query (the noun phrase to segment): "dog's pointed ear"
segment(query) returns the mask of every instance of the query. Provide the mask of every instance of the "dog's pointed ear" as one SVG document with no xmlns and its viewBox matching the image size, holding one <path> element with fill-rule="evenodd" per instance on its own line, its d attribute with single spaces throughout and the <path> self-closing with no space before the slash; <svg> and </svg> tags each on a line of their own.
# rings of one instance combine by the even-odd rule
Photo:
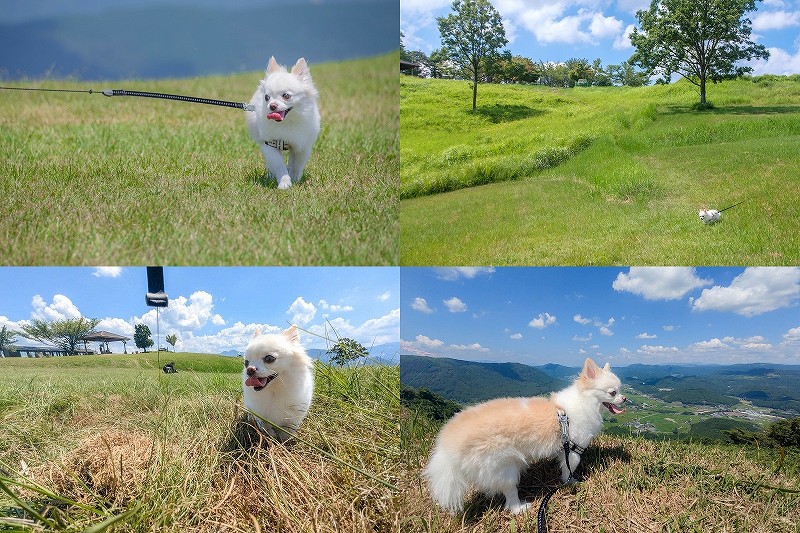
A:
<svg viewBox="0 0 800 533">
<path fill-rule="evenodd" d="M 307 82 L 311 80 L 310 70 L 304 58 L 300 58 L 293 67 L 291 73 L 297 77 L 303 82 Z"/>
<path fill-rule="evenodd" d="M 256 338 L 261 335 L 260 328 L 256 328 L 255 332 L 254 333 L 252 338 Z"/>
<path fill-rule="evenodd" d="M 268 66 L 266 72 L 267 74 L 279 71 L 281 68 L 280 66 L 275 59 L 272 55 L 269 61 Z"/>
<path fill-rule="evenodd" d="M 597 376 L 600 371 L 599 367 L 591 358 L 587 358 L 584 364 L 583 369 L 581 375 L 581 379 L 586 380 L 594 380 Z"/>
<path fill-rule="evenodd" d="M 606 372 L 610 372 L 610 362 L 607 362 L 603 368 L 604 371 Z"/>
<path fill-rule="evenodd" d="M 295 343 L 299 341 L 299 336 L 297 326 L 293 324 L 288 329 L 283 332 L 283 335 L 291 342 Z"/>
</svg>

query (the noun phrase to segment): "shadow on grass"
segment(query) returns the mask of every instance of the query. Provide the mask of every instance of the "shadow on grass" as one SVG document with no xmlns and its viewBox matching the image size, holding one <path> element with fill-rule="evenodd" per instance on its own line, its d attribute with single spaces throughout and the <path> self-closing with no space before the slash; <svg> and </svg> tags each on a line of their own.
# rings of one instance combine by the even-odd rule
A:
<svg viewBox="0 0 800 533">
<path fill-rule="evenodd" d="M 490 106 L 480 106 L 473 110 L 466 111 L 469 113 L 480 116 L 495 124 L 499 123 L 516 121 L 536 116 L 544 115 L 543 111 L 534 109 L 524 105 L 506 104 L 495 104 Z"/>
<path fill-rule="evenodd" d="M 666 107 L 665 114 L 702 114 L 725 115 L 762 115 L 795 114 L 800 113 L 800 106 L 794 105 L 754 106 L 750 105 L 732 105 L 715 107 L 703 110 L 696 110 L 690 105 L 682 106 L 672 105 Z"/>
<path fill-rule="evenodd" d="M 522 474 L 519 485 L 519 496 L 521 501 L 532 503 L 531 512 L 536 512 L 541 501 L 550 490 L 561 485 L 560 476 L 560 468 L 555 460 L 537 462 L 532 465 Z M 608 447 L 589 446 L 575 474 L 579 482 L 595 472 L 608 468 L 611 464 L 618 461 L 626 463 L 630 462 L 630 455 L 622 444 Z M 465 502 L 464 520 L 468 523 L 477 523 L 488 511 L 502 511 L 506 500 L 502 495 L 489 496 L 481 493 L 476 493 Z M 559 490 L 574 490 L 574 485 Z"/>
<path fill-rule="evenodd" d="M 219 450 L 223 453 L 237 460 L 247 458 L 254 449 L 268 449 L 276 442 L 257 428 L 257 426 L 248 418 L 247 414 L 243 414 L 232 421 L 229 431 L 220 444 Z"/>
<path fill-rule="evenodd" d="M 249 181 L 254 184 L 266 188 L 277 189 L 277 182 L 274 177 L 273 177 L 262 172 L 260 173 L 254 173 L 249 176 Z"/>
</svg>

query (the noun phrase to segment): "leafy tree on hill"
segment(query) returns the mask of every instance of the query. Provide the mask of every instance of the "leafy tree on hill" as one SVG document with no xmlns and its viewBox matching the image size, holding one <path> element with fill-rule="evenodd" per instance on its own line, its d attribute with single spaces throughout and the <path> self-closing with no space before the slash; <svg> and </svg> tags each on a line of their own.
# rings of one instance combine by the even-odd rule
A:
<svg viewBox="0 0 800 533">
<path fill-rule="evenodd" d="M 154 345 L 154 342 L 151 337 L 151 332 L 149 328 L 146 324 L 138 324 L 135 326 L 134 339 L 135 345 L 146 352 L 148 348 Z"/>
<path fill-rule="evenodd" d="M 175 349 L 175 345 L 177 341 L 177 335 L 173 333 L 173 334 L 168 335 L 164 338 L 168 344 L 172 345 L 173 349 L 173 353 Z"/>
<path fill-rule="evenodd" d="M 739 444 L 756 444 L 762 446 L 795 447 L 800 447 L 800 418 L 783 420 L 770 424 L 765 431 L 748 431 L 748 429 L 738 428 L 725 432 L 732 442 Z"/>
<path fill-rule="evenodd" d="M 4 356 L 3 355 L 3 350 L 9 350 L 12 348 L 12 344 L 16 341 L 16 333 L 10 330 L 4 325 L 0 330 L 0 357 Z"/>
<path fill-rule="evenodd" d="M 482 62 L 486 58 L 496 57 L 498 49 L 507 44 L 501 16 L 488 0 L 454 0 L 452 6 L 453 12 L 446 17 L 438 17 L 437 21 L 443 48 L 448 52 L 450 59 L 462 68 L 472 80 L 473 97 L 471 109 L 476 110 L 477 90 Z"/>
<path fill-rule="evenodd" d="M 751 21 L 744 15 L 756 9 L 755 0 L 652 0 L 650 8 L 636 12 L 636 17 L 641 27 L 634 29 L 630 36 L 630 42 L 637 49 L 629 62 L 641 66 L 649 72 L 660 74 L 663 81 L 668 82 L 673 73 L 677 73 L 699 87 L 700 93 L 699 109 L 710 107 L 706 99 L 706 86 L 708 79 L 715 83 L 740 76 L 753 70 L 741 62 L 758 58 L 768 59 L 769 53 L 764 46 L 755 44 L 751 39 Z"/>
<path fill-rule="evenodd" d="M 101 321 L 97 319 L 88 319 L 79 317 L 71 319 L 57 320 L 50 322 L 40 319 L 33 319 L 30 324 L 23 325 L 20 334 L 27 338 L 53 345 L 63 350 L 69 355 L 77 354 L 77 346 L 97 325 Z"/>
<path fill-rule="evenodd" d="M 407 408 L 422 414 L 431 420 L 438 421 L 445 421 L 461 410 L 461 406 L 457 403 L 447 399 L 425 388 L 413 388 L 401 383 L 401 404 Z"/>
<path fill-rule="evenodd" d="M 342 366 L 348 363 L 367 356 L 368 352 L 366 348 L 355 340 L 348 338 L 340 338 L 331 349 L 325 353 L 331 355 L 330 362 L 339 366 Z"/>
</svg>

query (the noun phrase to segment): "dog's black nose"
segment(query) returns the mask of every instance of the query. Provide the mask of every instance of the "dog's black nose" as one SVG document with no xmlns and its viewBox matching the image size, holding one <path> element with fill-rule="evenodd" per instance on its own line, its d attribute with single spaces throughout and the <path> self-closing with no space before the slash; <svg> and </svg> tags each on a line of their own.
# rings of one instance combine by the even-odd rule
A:
<svg viewBox="0 0 800 533">
<path fill-rule="evenodd" d="M 277 104 L 273 103 L 269 105 L 270 110 L 275 111 L 277 108 Z"/>
<path fill-rule="evenodd" d="M 256 372 L 255 368 L 253 367 L 248 367 L 246 370 L 246 374 L 249 376 L 253 376 Z"/>
</svg>

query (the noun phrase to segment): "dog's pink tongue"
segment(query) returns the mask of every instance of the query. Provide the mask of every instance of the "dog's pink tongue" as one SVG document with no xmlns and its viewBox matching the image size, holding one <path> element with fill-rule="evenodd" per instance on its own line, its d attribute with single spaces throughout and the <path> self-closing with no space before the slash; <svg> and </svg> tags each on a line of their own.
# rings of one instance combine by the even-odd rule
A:
<svg viewBox="0 0 800 533">
<path fill-rule="evenodd" d="M 267 115 L 267 118 L 270 119 L 278 121 L 282 121 L 284 116 L 279 113 L 275 112 L 274 112 Z"/>
<path fill-rule="evenodd" d="M 248 377 L 244 384 L 247 386 L 257 387 L 265 385 L 264 384 L 261 378 L 253 377 Z"/>
</svg>

